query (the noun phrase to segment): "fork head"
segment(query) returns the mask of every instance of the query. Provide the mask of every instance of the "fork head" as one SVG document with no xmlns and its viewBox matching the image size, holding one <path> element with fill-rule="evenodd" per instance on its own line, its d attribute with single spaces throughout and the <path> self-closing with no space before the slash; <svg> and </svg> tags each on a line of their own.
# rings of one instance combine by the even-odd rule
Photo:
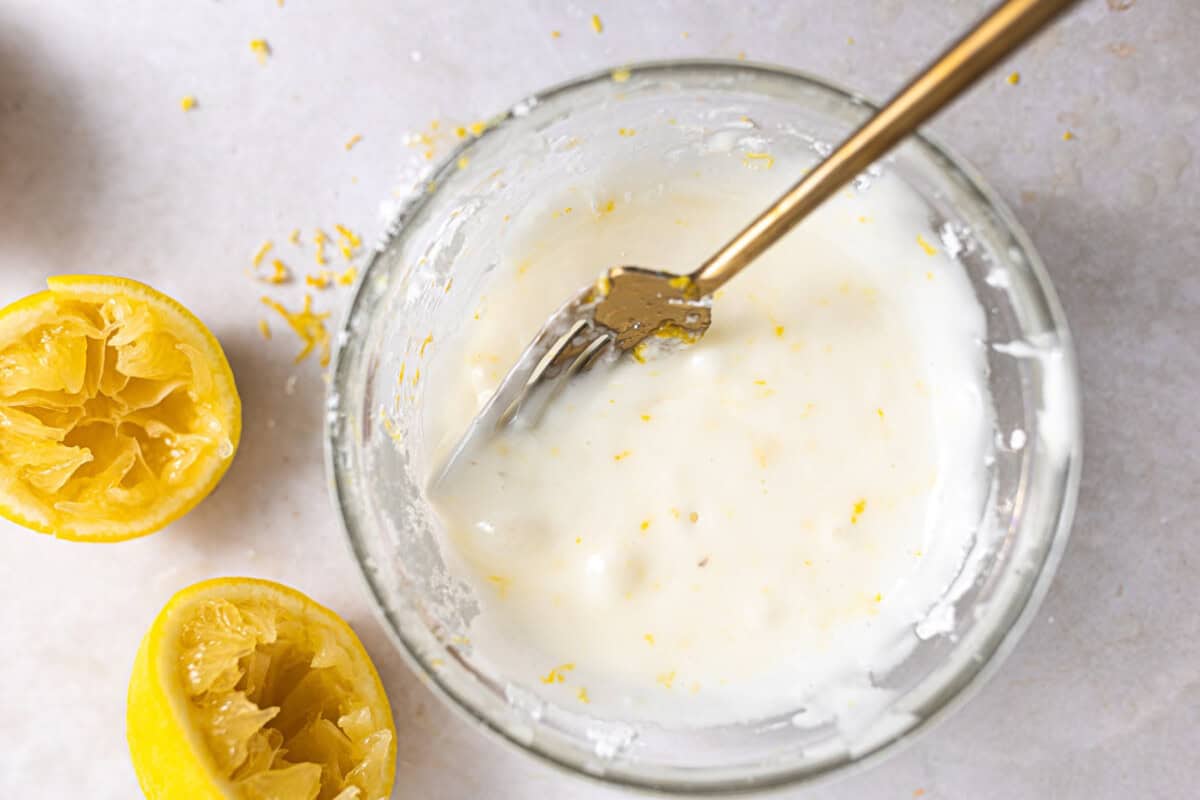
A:
<svg viewBox="0 0 1200 800">
<path fill-rule="evenodd" d="M 437 484 L 468 451 L 515 422 L 532 426 L 565 384 L 575 375 L 601 363 L 612 362 L 627 352 L 638 361 L 696 343 L 711 324 L 711 300 L 700 295 L 690 277 L 635 267 L 614 267 L 560 308 L 541 329 L 474 420 L 433 481 Z"/>
</svg>

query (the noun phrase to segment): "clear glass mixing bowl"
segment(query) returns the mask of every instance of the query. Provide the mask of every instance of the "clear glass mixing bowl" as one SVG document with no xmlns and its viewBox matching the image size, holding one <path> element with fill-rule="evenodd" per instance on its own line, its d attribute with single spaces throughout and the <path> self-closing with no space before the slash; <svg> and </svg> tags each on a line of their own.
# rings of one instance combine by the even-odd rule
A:
<svg viewBox="0 0 1200 800">
<path fill-rule="evenodd" d="M 987 315 L 988 386 L 996 425 L 989 499 L 958 585 L 931 625 L 915 630 L 919 642 L 909 657 L 889 673 L 873 676 L 881 701 L 850 737 L 831 724 L 810 725 L 800 713 L 705 729 L 677 730 L 642 724 L 603 722 L 540 701 L 535 692 L 488 670 L 464 636 L 475 607 L 470 589 L 448 574 L 439 546 L 437 521 L 423 495 L 431 448 L 423 433 L 424 382 L 396 380 L 402 361 L 412 358 L 430 331 L 436 340 L 466 320 L 492 266 L 504 219 L 562 182 L 601 173 L 620 156 L 588 145 L 589 134 L 613 126 L 614 112 L 638 130 L 638 147 L 660 148 L 665 157 L 686 157 L 687 149 L 744 134 L 748 123 L 761 143 L 800 142 L 820 153 L 856 127 L 874 108 L 861 98 L 810 76 L 748 64 L 698 61 L 634 65 L 627 80 L 618 81 L 606 72 L 539 93 L 494 119 L 480 137 L 467 139 L 412 198 L 363 276 L 340 335 L 328 413 L 328 459 L 335 497 L 352 548 L 396 647 L 448 702 L 523 749 L 571 770 L 628 786 L 694 793 L 736 791 L 807 780 L 861 762 L 892 747 L 950 706 L 994 670 L 1025 628 L 1045 592 L 1066 543 L 1076 496 L 1081 453 L 1079 394 L 1073 349 L 1062 311 L 1042 263 L 1011 213 L 971 167 L 925 136 L 914 137 L 879 166 L 898 174 L 925 199 L 944 248 L 962 264 Z M 425 369 L 451 368 L 432 358 Z"/>
</svg>

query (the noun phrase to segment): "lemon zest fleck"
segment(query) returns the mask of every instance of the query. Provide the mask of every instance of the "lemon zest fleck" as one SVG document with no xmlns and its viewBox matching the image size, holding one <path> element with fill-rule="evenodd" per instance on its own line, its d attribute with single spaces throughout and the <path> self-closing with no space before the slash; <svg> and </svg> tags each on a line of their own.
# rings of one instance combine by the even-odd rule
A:
<svg viewBox="0 0 1200 800">
<path fill-rule="evenodd" d="M 601 18 L 596 14 L 592 14 L 590 22 L 591 26 L 595 33 L 599 34 L 603 32 L 604 27 Z"/>
<path fill-rule="evenodd" d="M 197 99 L 192 95 L 186 95 L 180 99 L 180 106 L 182 110 L 186 112 L 194 109 L 197 105 Z"/>
<path fill-rule="evenodd" d="M 469 164 L 469 159 L 464 156 L 458 159 L 456 163 L 459 170 L 465 170 Z"/>
<path fill-rule="evenodd" d="M 250 41 L 249 45 L 252 52 L 254 52 L 260 64 L 265 64 L 272 51 L 270 46 L 265 39 L 255 39 Z"/>
<path fill-rule="evenodd" d="M 693 283 L 689 275 L 680 275 L 670 278 L 668 281 L 668 285 L 672 288 L 679 290 L 685 290 Z"/>
<path fill-rule="evenodd" d="M 355 134 L 345 143 L 344 147 L 346 151 L 350 151 L 358 143 L 364 138 L 362 134 Z"/>
<path fill-rule="evenodd" d="M 275 285 L 286 283 L 290 278 L 290 272 L 284 263 L 279 259 L 272 260 L 272 273 L 260 279 L 267 283 Z"/>
<path fill-rule="evenodd" d="M 1062 136 L 1063 141 L 1069 141 L 1075 138 L 1073 132 L 1069 130 L 1065 130 Z"/>
<path fill-rule="evenodd" d="M 778 324 L 774 326 L 774 333 L 777 338 L 782 338 L 785 333 L 785 329 L 783 325 L 778 325 Z"/>
<path fill-rule="evenodd" d="M 656 682 L 658 683 L 667 689 L 671 689 L 677 673 L 673 671 L 659 674 L 656 678 Z"/>
<path fill-rule="evenodd" d="M 629 450 L 625 450 L 618 453 L 613 456 L 614 461 L 620 462 L 631 455 L 633 453 Z"/>
<path fill-rule="evenodd" d="M 433 341 L 433 336 L 431 331 L 425 338 L 422 342 L 419 349 L 419 356 L 423 357 L 426 349 Z"/>
<path fill-rule="evenodd" d="M 322 229 L 317 229 L 314 235 L 314 243 L 316 246 L 315 257 L 318 265 L 324 265 L 329 263 L 325 253 L 325 244 L 330 241 L 330 237 Z"/>
<path fill-rule="evenodd" d="M 926 254 L 930 256 L 935 256 L 939 251 L 931 244 L 919 233 L 916 240 Z"/>
<path fill-rule="evenodd" d="M 762 152 L 746 152 L 743 157 L 743 164 L 748 167 L 755 168 L 759 162 L 764 163 L 766 169 L 772 168 L 775 162 L 774 157 L 768 153 Z"/>
<path fill-rule="evenodd" d="M 555 39 L 561 38 L 561 31 L 556 30 L 552 30 L 551 33 L 551 37 Z"/>
<path fill-rule="evenodd" d="M 565 683 L 565 673 L 569 672 L 575 669 L 575 663 L 566 663 L 561 665 L 554 667 L 544 676 L 540 679 L 542 683 L 546 684 Z"/>
<path fill-rule="evenodd" d="M 693 524 L 698 523 L 699 519 L 699 514 L 694 511 L 689 513 L 689 521 L 693 523 Z"/>
<path fill-rule="evenodd" d="M 586 688 L 580 687 L 577 693 L 577 697 L 579 701 L 585 704 L 589 704 L 590 700 Z"/>
<path fill-rule="evenodd" d="M 271 333 L 269 325 L 266 320 L 260 318 L 258 325 L 260 333 L 265 340 L 271 340 Z"/>
<path fill-rule="evenodd" d="M 1019 72 L 1015 71 L 1008 75 L 1006 79 L 1007 83 L 1011 85 L 1015 85 L 1019 84 L 1021 77 Z"/>
<path fill-rule="evenodd" d="M 655 639 L 654 635 L 650 633 L 645 633 L 643 638 L 649 645 L 653 646 L 655 643 Z"/>
<path fill-rule="evenodd" d="M 478 137 L 483 133 L 487 126 L 485 122 L 481 121 L 477 121 L 469 124 L 468 129 L 473 136 Z"/>
<path fill-rule="evenodd" d="M 289 242 L 295 245 L 300 245 L 300 229 L 293 229 L 288 237 Z"/>
<path fill-rule="evenodd" d="M 330 359 L 330 340 L 324 321 L 330 316 L 330 312 L 316 313 L 312 311 L 312 296 L 306 293 L 301 311 L 291 312 L 278 302 L 268 297 L 262 297 L 260 301 L 280 314 L 305 345 L 295 359 L 296 364 L 304 360 L 315 350 L 319 351 L 320 363 L 322 367 L 327 366 Z"/>
<path fill-rule="evenodd" d="M 630 78 L 632 73 L 629 69 L 622 67 L 611 72 L 611 77 L 614 82 L 621 83 L 627 82 Z"/>
<path fill-rule="evenodd" d="M 331 270 L 324 269 L 314 273 L 310 273 L 305 276 L 305 284 L 319 290 L 325 290 L 331 285 L 334 276 Z"/>
<path fill-rule="evenodd" d="M 651 421 L 651 415 L 647 414 L 643 414 L 639 416 L 641 417 L 640 418 L 643 422 L 647 422 Z"/>
<path fill-rule="evenodd" d="M 500 597 L 505 597 L 512 581 L 507 577 L 499 575 L 487 575 L 487 580 L 495 586 Z"/>
<path fill-rule="evenodd" d="M 618 129 L 619 135 L 623 137 L 631 137 L 636 135 L 636 130 L 633 128 L 628 128 L 622 127 Z"/>
<path fill-rule="evenodd" d="M 334 226 L 338 234 L 344 238 L 351 247 L 356 248 L 362 246 L 362 241 L 360 237 L 344 225 L 338 224 Z"/>
<path fill-rule="evenodd" d="M 273 248 L 273 241 L 268 240 L 263 243 L 253 256 L 252 262 L 254 267 L 260 266 L 267 253 Z"/>
<path fill-rule="evenodd" d="M 851 524 L 857 524 L 859 516 L 865 512 L 867 505 L 866 499 L 860 499 L 854 503 L 851 519 Z"/>
<path fill-rule="evenodd" d="M 349 286 L 353 284 L 357 277 L 357 267 L 351 266 L 338 275 L 336 279 L 338 284 L 344 286 Z"/>
<path fill-rule="evenodd" d="M 651 520 L 647 519 L 640 522 L 640 530 L 644 532 L 648 530 L 651 525 Z"/>
</svg>

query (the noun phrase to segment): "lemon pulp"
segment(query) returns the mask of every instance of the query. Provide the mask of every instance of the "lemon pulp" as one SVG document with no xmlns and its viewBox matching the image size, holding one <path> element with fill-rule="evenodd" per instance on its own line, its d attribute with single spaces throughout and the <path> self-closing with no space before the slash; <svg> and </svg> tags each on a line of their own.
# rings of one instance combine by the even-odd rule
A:
<svg viewBox="0 0 1200 800">
<path fill-rule="evenodd" d="M 390 788 L 393 745 L 390 721 L 367 701 L 361 687 L 375 685 L 375 675 L 339 641 L 338 631 L 318 621 L 298 617 L 272 603 L 251 599 L 202 601 L 182 628 L 177 668 L 193 726 L 201 731 L 219 776 L 232 782 L 242 798 L 295 798 L 299 800 L 365 800 L 384 797 Z"/>
<path fill-rule="evenodd" d="M 0 510 L 25 525 L 68 538 L 119 539 L 151 532 L 188 510 L 211 489 L 232 458 L 240 429 L 240 408 L 229 367 L 216 341 L 200 322 L 166 296 L 135 282 L 112 278 L 51 278 L 51 290 L 32 296 L 0 312 Z"/>
</svg>

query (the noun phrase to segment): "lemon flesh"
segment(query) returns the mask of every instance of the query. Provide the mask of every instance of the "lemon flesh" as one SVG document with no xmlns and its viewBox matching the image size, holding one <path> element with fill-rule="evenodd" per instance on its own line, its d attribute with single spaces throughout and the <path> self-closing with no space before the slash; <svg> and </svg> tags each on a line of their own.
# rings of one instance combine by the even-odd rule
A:
<svg viewBox="0 0 1200 800">
<path fill-rule="evenodd" d="M 153 532 L 181 515 L 211 491 L 231 461 L 240 436 L 240 404 L 229 365 L 217 341 L 199 320 L 170 298 L 133 280 L 98 276 L 69 276 L 49 279 L 49 289 L 0 310 L 0 513 L 20 524 L 67 539 L 120 540 Z"/>
<path fill-rule="evenodd" d="M 235 798 L 247 800 L 380 800 L 390 794 L 394 774 L 395 732 L 387 700 L 371 661 L 351 629 L 333 613 L 293 590 L 270 582 L 247 579 L 225 579 L 198 584 L 173 598 L 144 639 L 130 684 L 128 734 L 135 767 L 147 797 L 156 800 L 183 798 Z"/>
</svg>

